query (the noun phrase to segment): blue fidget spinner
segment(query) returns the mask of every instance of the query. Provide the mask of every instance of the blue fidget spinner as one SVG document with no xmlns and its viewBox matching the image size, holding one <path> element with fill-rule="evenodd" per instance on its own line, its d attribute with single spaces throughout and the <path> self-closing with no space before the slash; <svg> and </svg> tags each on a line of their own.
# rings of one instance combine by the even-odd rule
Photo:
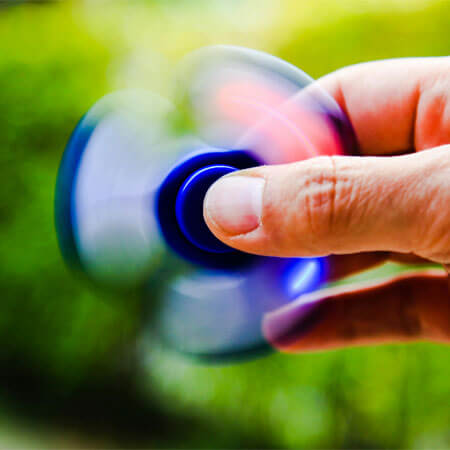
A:
<svg viewBox="0 0 450 450">
<path fill-rule="evenodd" d="M 219 46 L 204 48 L 187 57 L 180 66 L 178 84 L 182 107 L 177 108 L 169 101 L 147 91 L 126 91 L 111 94 L 101 99 L 83 116 L 69 140 L 60 165 L 56 189 L 55 211 L 56 227 L 61 251 L 68 264 L 101 285 L 141 287 L 150 302 L 155 300 L 152 294 L 158 286 L 159 305 L 152 321 L 155 334 L 171 347 L 186 354 L 213 361 L 251 355 L 270 348 L 261 328 L 264 315 L 323 285 L 326 281 L 327 261 L 323 258 L 271 258 L 246 254 L 223 244 L 211 233 L 203 219 L 203 200 L 208 189 L 218 178 L 234 171 L 265 164 L 288 163 L 316 156 L 353 153 L 354 139 L 349 121 L 333 99 L 315 85 L 312 79 L 299 69 L 270 55 L 238 47 Z M 177 269 L 163 288 L 159 289 L 160 280 L 154 276 L 161 261 L 169 261 Z M 182 108 L 193 124 L 191 132 L 181 131 L 176 125 Z"/>
</svg>

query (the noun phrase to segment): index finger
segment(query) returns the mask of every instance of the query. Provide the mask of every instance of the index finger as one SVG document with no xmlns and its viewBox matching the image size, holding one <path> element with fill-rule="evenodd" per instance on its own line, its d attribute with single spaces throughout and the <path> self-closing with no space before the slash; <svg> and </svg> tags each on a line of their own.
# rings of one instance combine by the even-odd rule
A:
<svg viewBox="0 0 450 450">
<path fill-rule="evenodd" d="M 304 295 L 294 302 L 264 316 L 263 331 L 267 340 L 277 349 L 286 352 L 297 352 L 326 350 L 350 346 L 424 340 L 435 342 L 448 343 L 450 339 L 448 290 L 446 274 L 439 270 L 422 271 L 424 272 L 402 274 L 388 280 L 371 282 L 367 286 L 347 285 Z"/>
<path fill-rule="evenodd" d="M 434 57 L 432 58 L 411 58 L 376 61 L 343 68 L 318 80 L 319 84 L 331 94 L 348 116 L 354 128 L 361 154 L 372 155 L 384 155 L 417 151 L 450 143 L 450 57 Z"/>
</svg>

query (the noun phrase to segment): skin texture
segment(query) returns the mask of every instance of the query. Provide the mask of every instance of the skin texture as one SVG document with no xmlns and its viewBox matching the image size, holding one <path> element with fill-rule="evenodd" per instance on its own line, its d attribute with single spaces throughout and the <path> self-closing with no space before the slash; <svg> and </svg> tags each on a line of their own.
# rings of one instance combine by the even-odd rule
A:
<svg viewBox="0 0 450 450">
<path fill-rule="evenodd" d="M 360 156 L 321 157 L 287 165 L 265 166 L 234 173 L 215 183 L 210 189 L 205 200 L 205 219 L 213 233 L 226 244 L 246 252 L 274 256 L 331 256 L 329 279 L 335 280 L 390 260 L 409 262 L 432 262 L 441 265 L 442 269 L 398 276 L 366 286 L 351 286 L 307 295 L 285 308 L 266 315 L 263 328 L 267 339 L 277 348 L 286 351 L 324 350 L 343 346 L 424 340 L 449 343 L 450 339 L 450 292 L 447 272 L 450 266 L 450 57 L 437 58 L 415 58 L 374 62 L 348 67 L 326 76 L 317 82 L 332 95 L 350 119 L 356 134 Z M 233 198 L 233 181 L 239 181 L 240 206 L 234 210 L 225 204 L 226 199 Z M 251 200 L 247 205 L 244 194 L 245 182 L 249 177 L 263 180 L 253 185 Z"/>
</svg>

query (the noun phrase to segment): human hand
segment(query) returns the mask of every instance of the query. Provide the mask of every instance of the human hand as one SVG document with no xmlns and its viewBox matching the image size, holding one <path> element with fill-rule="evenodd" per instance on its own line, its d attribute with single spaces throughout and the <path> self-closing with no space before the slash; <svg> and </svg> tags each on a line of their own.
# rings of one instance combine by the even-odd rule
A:
<svg viewBox="0 0 450 450">
<path fill-rule="evenodd" d="M 213 233 L 223 242 L 245 252 L 271 256 L 302 257 L 330 255 L 330 280 L 335 280 L 391 259 L 410 262 L 429 261 L 450 267 L 450 57 L 390 60 L 363 64 L 345 68 L 320 79 L 318 83 L 332 95 L 348 116 L 354 128 L 361 157 L 349 156 L 319 157 L 291 164 L 253 168 L 231 174 L 217 181 L 208 191 L 205 201 L 205 219 Z M 450 342 L 450 299 L 448 278 L 445 270 L 436 269 L 400 275 L 364 286 L 348 285 L 305 295 L 286 307 L 268 314 L 264 321 L 264 334 L 274 346 L 284 351 L 320 350 L 352 345 L 419 340 Z"/>
</svg>

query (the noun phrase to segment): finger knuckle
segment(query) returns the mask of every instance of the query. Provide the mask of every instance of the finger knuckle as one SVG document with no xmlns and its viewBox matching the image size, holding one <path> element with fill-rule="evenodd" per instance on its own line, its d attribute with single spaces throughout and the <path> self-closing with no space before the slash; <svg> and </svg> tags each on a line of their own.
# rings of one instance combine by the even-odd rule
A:
<svg viewBox="0 0 450 450">
<path fill-rule="evenodd" d="M 340 162 L 338 157 L 320 157 L 310 164 L 304 178 L 303 187 L 300 191 L 301 200 L 310 234 L 320 246 L 331 237 L 341 225 L 342 221 L 346 221 L 346 207 L 349 203 L 349 198 L 352 194 L 348 176 L 345 169 Z"/>
<path fill-rule="evenodd" d="M 450 145 L 442 153 L 442 158 L 436 158 L 436 162 L 432 161 L 430 176 L 431 181 L 425 190 L 423 214 L 418 222 L 420 226 L 417 233 L 418 239 L 417 247 L 418 249 L 417 253 L 429 259 L 441 263 L 450 264 L 450 211 L 448 207 L 450 204 Z M 440 156 L 436 150 L 436 156 Z"/>
</svg>

